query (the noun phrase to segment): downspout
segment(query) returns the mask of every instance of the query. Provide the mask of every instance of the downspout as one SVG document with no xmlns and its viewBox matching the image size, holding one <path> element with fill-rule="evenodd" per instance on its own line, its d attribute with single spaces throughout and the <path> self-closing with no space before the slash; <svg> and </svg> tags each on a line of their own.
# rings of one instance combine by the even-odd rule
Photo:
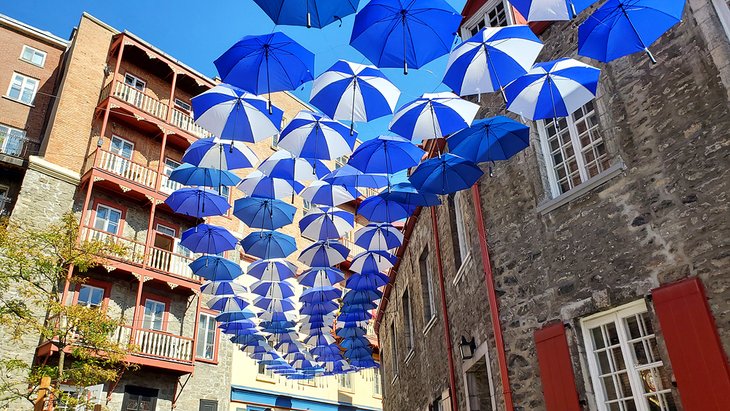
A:
<svg viewBox="0 0 730 411">
<path fill-rule="evenodd" d="M 481 200 L 479 189 L 479 185 L 475 184 L 472 188 L 472 193 L 476 219 L 482 257 L 483 266 L 490 310 L 491 321 L 497 350 L 501 381 L 505 403 L 505 410 L 512 411 L 514 407 L 508 372 L 507 362 L 503 336 L 500 322 L 496 291 L 494 285 L 494 278 L 490 260 L 487 239 L 487 234 L 482 211 Z"/>
<path fill-rule="evenodd" d="M 455 368 L 453 357 L 453 349 L 447 305 L 446 300 L 446 293 L 444 279 L 443 265 L 438 227 L 438 220 L 435 207 L 430 207 L 432 220 L 435 246 L 437 259 L 437 263 L 439 278 L 439 283 L 441 298 L 441 303 L 443 315 L 444 333 L 444 337 L 446 344 L 448 357 L 449 377 L 451 393 L 450 397 L 451 401 L 451 407 L 452 411 L 459 411 L 457 398 Z"/>
</svg>

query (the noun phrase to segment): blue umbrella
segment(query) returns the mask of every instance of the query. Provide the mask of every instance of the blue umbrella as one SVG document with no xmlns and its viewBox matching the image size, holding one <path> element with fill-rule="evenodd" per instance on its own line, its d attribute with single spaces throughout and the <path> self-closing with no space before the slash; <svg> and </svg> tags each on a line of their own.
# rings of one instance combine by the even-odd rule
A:
<svg viewBox="0 0 730 411">
<path fill-rule="evenodd" d="M 232 333 L 236 331 L 245 330 L 256 329 L 256 324 L 252 321 L 247 319 L 247 320 L 234 321 L 230 322 L 222 323 L 218 327 L 225 332 L 228 333 Z"/>
<path fill-rule="evenodd" d="M 405 205 L 416 206 L 435 206 L 441 204 L 441 202 L 437 195 L 424 191 L 420 191 L 409 182 L 401 182 L 392 187 L 391 189 L 380 194 L 378 196 L 384 199 L 399 202 Z"/>
<path fill-rule="evenodd" d="M 379 272 L 374 272 L 372 273 L 362 274 L 356 273 L 351 275 L 346 281 L 346 288 L 357 291 L 366 290 L 375 290 L 388 284 L 389 280 L 388 276 Z M 355 322 L 360 320 L 351 320 Z M 341 320 L 345 322 L 345 319 Z"/>
<path fill-rule="evenodd" d="M 242 240 L 241 244 L 247 254 L 263 259 L 284 258 L 296 251 L 296 243 L 294 238 L 280 232 L 267 230 L 265 231 L 251 233 Z"/>
<path fill-rule="evenodd" d="M 378 305 L 374 302 L 367 302 L 360 304 L 344 304 L 340 310 L 340 312 L 345 313 L 351 313 L 369 311 L 377 308 Z"/>
<path fill-rule="evenodd" d="M 404 74 L 408 74 L 408 67 L 418 68 L 449 52 L 462 19 L 461 15 L 444 0 L 371 0 L 356 16 L 350 43 L 374 64 L 381 68 L 394 68 L 403 67 Z"/>
<path fill-rule="evenodd" d="M 417 207 L 413 205 L 403 204 L 397 201 L 385 199 L 379 195 L 365 199 L 358 208 L 357 213 L 365 218 L 372 223 L 391 223 L 405 219 L 409 217 L 414 212 Z"/>
<path fill-rule="evenodd" d="M 183 232 L 181 238 L 180 244 L 189 250 L 195 253 L 220 254 L 225 251 L 234 250 L 236 246 L 237 240 L 229 231 L 222 227 L 206 224 L 201 224 Z"/>
<path fill-rule="evenodd" d="M 372 358 L 357 358 L 355 359 L 351 358 L 350 361 L 350 365 L 352 366 L 360 369 L 365 368 L 379 368 L 379 364 Z"/>
<path fill-rule="evenodd" d="M 332 301 L 327 301 L 319 303 L 314 303 L 306 304 L 301 308 L 300 313 L 307 315 L 312 315 L 327 314 L 335 311 L 339 308 L 339 304 Z"/>
<path fill-rule="evenodd" d="M 342 295 L 342 291 L 339 289 L 332 286 L 319 286 L 317 287 L 308 289 L 302 293 L 299 299 L 302 303 L 311 304 L 320 303 L 334 300 L 340 298 Z"/>
<path fill-rule="evenodd" d="M 283 300 L 267 299 L 259 296 L 254 302 L 254 306 L 264 309 L 264 312 L 259 313 L 259 318 L 264 321 L 295 321 L 297 316 L 295 310 L 294 303 L 288 300 Z"/>
<path fill-rule="evenodd" d="M 344 296 L 342 300 L 344 304 L 362 304 L 375 301 L 381 299 L 383 295 L 382 291 L 376 290 L 369 290 L 360 290 L 359 291 L 349 290 Z"/>
<path fill-rule="evenodd" d="M 312 209 L 299 221 L 299 225 L 302 235 L 308 238 L 319 240 L 337 239 L 341 238 L 348 232 L 354 228 L 354 215 L 346 211 L 336 208 L 322 207 Z"/>
<path fill-rule="evenodd" d="M 267 35 L 251 35 L 243 37 L 221 56 L 213 62 L 224 82 L 240 88 L 257 95 L 269 94 L 269 113 L 274 112 L 271 103 L 271 92 L 293 90 L 313 79 L 315 55 L 281 32 L 275 32 Z"/>
<path fill-rule="evenodd" d="M 215 296 L 210 299 L 207 304 L 210 309 L 223 312 L 239 312 L 249 306 L 248 302 L 242 298 L 234 295 L 221 295 L 219 296 Z"/>
<path fill-rule="evenodd" d="M 438 139 L 470 126 L 479 110 L 479 105 L 465 100 L 450 92 L 441 92 L 439 93 L 427 93 L 415 100 L 405 104 L 396 112 L 390 123 L 389 129 L 394 132 L 415 142 L 420 142 L 421 140 Z"/>
<path fill-rule="evenodd" d="M 246 287 L 230 280 L 224 281 L 220 280 L 218 281 L 207 281 L 201 286 L 201 290 L 203 294 L 220 296 L 221 295 L 236 295 L 238 296 L 248 292 Z"/>
<path fill-rule="evenodd" d="M 419 163 L 425 152 L 412 143 L 410 140 L 397 136 L 379 136 L 377 138 L 364 142 L 354 151 L 348 162 L 351 166 L 365 173 L 393 174 L 414 166 Z"/>
<path fill-rule="evenodd" d="M 305 338 L 304 343 L 311 346 L 323 346 L 332 344 L 336 341 L 333 336 L 329 334 L 316 334 Z"/>
<path fill-rule="evenodd" d="M 570 20 L 582 11 L 598 0 L 510 0 L 510 4 L 516 8 L 528 21 L 551 21 Z"/>
<path fill-rule="evenodd" d="M 475 163 L 450 153 L 447 153 L 427 160 L 420 164 L 413 172 L 409 178 L 414 187 L 418 190 L 423 192 L 444 195 L 467 189 L 476 183 L 483 174 L 483 172 Z"/>
<path fill-rule="evenodd" d="M 284 112 L 275 106 L 267 107 L 269 103 L 263 98 L 227 84 L 220 84 L 197 96 L 192 98 L 191 102 L 196 123 L 209 131 L 219 138 L 226 140 L 241 141 L 255 143 L 278 133 Z"/>
<path fill-rule="evenodd" d="M 364 274 L 383 272 L 388 270 L 394 266 L 397 260 L 395 256 L 385 251 L 365 251 L 352 258 L 349 269 L 355 273 Z"/>
<path fill-rule="evenodd" d="M 330 286 L 345 280 L 344 274 L 340 270 L 328 267 L 315 267 L 302 273 L 298 278 L 300 284 L 311 287 L 322 286 Z M 345 261 L 346 255 L 340 262 Z"/>
<path fill-rule="evenodd" d="M 176 213 L 187 215 L 197 218 L 201 218 L 209 216 L 225 215 L 230 207 L 227 199 L 211 190 L 203 188 L 181 188 L 172 193 L 164 202 Z"/>
<path fill-rule="evenodd" d="M 169 179 L 184 185 L 195 186 L 215 187 L 224 186 L 235 186 L 242 180 L 230 171 L 210 168 L 198 167 L 187 163 L 183 163 L 170 173 Z"/>
<path fill-rule="evenodd" d="M 245 333 L 243 334 L 237 334 L 233 336 L 230 340 L 234 343 L 239 344 L 249 344 L 264 340 L 266 338 L 262 335 L 254 333 Z"/>
<path fill-rule="evenodd" d="M 552 119 L 568 116 L 590 101 L 595 97 L 601 70 L 573 59 L 564 58 L 558 60 L 536 64 L 528 73 L 514 81 L 505 87 L 505 94 L 507 98 L 507 109 L 531 120 Z"/>
<path fill-rule="evenodd" d="M 353 337 L 351 338 L 346 338 L 340 342 L 340 346 L 346 349 L 361 348 L 366 348 L 370 347 L 370 343 L 367 338 L 361 337 Z"/>
<path fill-rule="evenodd" d="M 336 169 L 324 176 L 321 180 L 329 183 L 353 187 L 379 189 L 385 187 L 388 183 L 388 176 L 381 174 L 366 174 L 346 163 L 344 166 Z"/>
<path fill-rule="evenodd" d="M 265 296 L 269 298 L 273 298 L 284 299 L 293 297 L 295 293 L 294 289 L 294 285 L 286 281 L 257 281 L 251 285 L 251 292 L 260 296 Z"/>
<path fill-rule="evenodd" d="M 228 322 L 245 320 L 256 317 L 256 314 L 247 307 L 238 311 L 223 312 L 216 316 L 216 320 L 219 322 Z"/>
<path fill-rule="evenodd" d="M 656 63 L 656 59 L 649 50 L 649 46 L 657 40 L 672 27 L 681 21 L 686 0 L 609 0 L 591 15 L 579 28 L 579 38 L 578 53 L 583 56 L 590 57 L 603 62 L 608 62 L 627 55 L 643 51 L 648 55 L 652 63 Z"/>
<path fill-rule="evenodd" d="M 368 321 L 372 319 L 373 315 L 368 312 L 354 312 L 352 313 L 341 313 L 339 317 L 338 316 L 338 321 Z"/>
<path fill-rule="evenodd" d="M 341 21 L 342 18 L 356 12 L 359 4 L 359 0 L 254 0 L 259 6 L 273 21 L 277 25 L 286 25 L 301 26 L 321 28 L 336 21 Z"/>
<path fill-rule="evenodd" d="M 336 335 L 339 337 L 344 338 L 359 337 L 364 336 L 368 333 L 364 328 L 358 327 L 345 327 L 341 328 L 336 331 Z"/>
<path fill-rule="evenodd" d="M 354 147 L 357 136 L 348 132 L 348 128 L 339 122 L 310 111 L 302 110 L 289 122 L 280 135 L 278 146 L 288 151 L 295 156 L 307 159 L 331 160 L 351 154 Z"/>
<path fill-rule="evenodd" d="M 311 267 L 332 267 L 346 260 L 349 255 L 349 249 L 336 240 L 325 240 L 318 241 L 304 249 L 300 254 L 298 260 L 304 264 Z M 304 273 L 300 278 L 300 282 L 305 280 L 301 278 L 308 278 L 312 270 Z M 311 284 L 302 282 L 303 285 L 314 286 Z"/>
<path fill-rule="evenodd" d="M 270 230 L 274 230 L 292 223 L 296 212 L 296 207 L 280 200 L 269 198 L 246 197 L 239 199 L 234 202 L 234 206 L 233 215 L 239 219 L 251 228 L 256 228 Z"/>
<path fill-rule="evenodd" d="M 262 321 L 260 324 L 262 331 L 273 334 L 285 334 L 291 332 L 296 325 L 296 321 Z"/>
<path fill-rule="evenodd" d="M 304 189 L 304 185 L 296 181 L 270 177 L 258 170 L 256 170 L 251 173 L 239 183 L 238 188 L 246 194 L 251 197 L 280 199 L 285 198 L 292 197 L 297 193 Z"/>
<path fill-rule="evenodd" d="M 226 170 L 231 170 L 255 167 L 259 162 L 259 160 L 253 151 L 246 144 L 241 144 L 234 146 L 231 141 L 226 141 L 215 138 L 205 138 L 194 141 L 191 145 L 185 152 L 182 159 L 184 163 L 188 163 L 198 167 L 203 167 Z"/>
<path fill-rule="evenodd" d="M 239 264 L 219 256 L 201 256 L 189 264 L 189 266 L 193 273 L 207 280 L 216 281 L 229 281 L 238 277 L 242 274 L 242 270 Z"/>
<path fill-rule="evenodd" d="M 355 232 L 355 244 L 367 250 L 390 250 L 399 247 L 403 242 L 404 238 L 403 234 L 399 229 L 388 223 L 371 223 L 366 226 L 361 228 Z"/>
<path fill-rule="evenodd" d="M 453 135 L 447 141 L 450 153 L 457 155 L 475 163 L 490 162 L 494 161 L 507 160 L 529 146 L 529 138 L 530 130 L 528 126 L 503 116 L 488 118 L 475 121 L 472 126 Z"/>
<path fill-rule="evenodd" d="M 283 259 L 277 260 L 259 260 L 252 263 L 248 266 L 247 274 L 262 281 L 282 281 L 294 277 L 297 270 L 297 267 L 293 264 Z"/>
<path fill-rule="evenodd" d="M 310 351 L 312 355 L 316 356 L 318 361 L 327 360 L 333 360 L 342 359 L 340 349 L 337 344 L 328 344 L 330 345 L 325 345 L 313 347 Z"/>
<path fill-rule="evenodd" d="M 367 122 L 393 113 L 395 106 L 400 95 L 400 90 L 386 78 L 384 74 L 376 67 L 340 60 L 314 80 L 310 102 L 324 113 L 333 119 L 351 121 L 350 133 L 354 135 L 354 122 Z"/>
<path fill-rule="evenodd" d="M 280 149 L 266 159 L 259 165 L 258 170 L 271 177 L 283 179 L 289 181 L 303 182 L 316 180 L 324 176 L 330 171 L 322 161 L 318 160 L 311 160 L 297 157 L 285 150 Z"/>
</svg>

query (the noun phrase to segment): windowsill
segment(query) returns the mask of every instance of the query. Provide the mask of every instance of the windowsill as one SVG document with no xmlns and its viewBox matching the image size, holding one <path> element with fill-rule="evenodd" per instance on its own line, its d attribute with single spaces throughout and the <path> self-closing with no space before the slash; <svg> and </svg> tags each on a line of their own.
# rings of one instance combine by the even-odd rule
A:
<svg viewBox="0 0 730 411">
<path fill-rule="evenodd" d="M 410 349 L 408 353 L 405 358 L 404 363 L 407 364 L 415 357 L 415 353 L 414 349 Z"/>
<path fill-rule="evenodd" d="M 373 394 L 372 397 L 379 400 L 383 400 L 381 399 L 383 398 L 381 394 Z"/>
<path fill-rule="evenodd" d="M 423 330 L 423 334 L 425 335 L 433 328 L 437 321 L 438 317 L 435 315 L 434 314 L 425 326 Z"/>
<path fill-rule="evenodd" d="M 34 104 L 30 103 L 27 103 L 21 100 L 16 99 L 11 97 L 7 95 L 3 95 L 2 97 L 8 100 L 33 108 L 35 107 Z"/>
<path fill-rule="evenodd" d="M 210 359 L 200 358 L 196 357 L 195 360 L 196 362 L 200 362 L 213 365 L 217 365 L 218 363 L 219 362 L 215 359 Z"/>
<path fill-rule="evenodd" d="M 26 63 L 38 68 L 44 68 L 44 64 L 41 65 L 34 63 L 31 61 L 21 58 L 19 58 L 19 60 Z"/>
<path fill-rule="evenodd" d="M 397 373 L 392 379 L 391 381 L 391 385 L 395 384 L 395 383 L 398 379 L 399 375 Z"/>
<path fill-rule="evenodd" d="M 341 392 L 349 393 L 350 394 L 354 394 L 354 390 L 351 388 L 338 387 L 338 391 Z"/>
<path fill-rule="evenodd" d="M 617 163 L 613 165 L 601 173 L 557 197 L 542 203 L 537 206 L 537 212 L 542 215 L 546 214 L 564 205 L 576 200 L 620 174 L 627 168 L 622 159 L 619 158 Z"/>
<path fill-rule="evenodd" d="M 458 284 L 463 277 L 466 271 L 466 268 L 469 264 L 472 258 L 472 255 L 471 250 L 467 255 L 462 261 L 462 263 L 456 275 L 453 280 L 454 285 Z"/>
</svg>

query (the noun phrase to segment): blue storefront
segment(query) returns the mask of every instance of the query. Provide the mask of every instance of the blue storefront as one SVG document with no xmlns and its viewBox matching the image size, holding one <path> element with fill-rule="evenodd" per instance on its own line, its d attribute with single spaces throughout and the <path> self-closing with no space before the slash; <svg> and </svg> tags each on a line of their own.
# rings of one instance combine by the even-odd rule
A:
<svg viewBox="0 0 730 411">
<path fill-rule="evenodd" d="M 239 406 L 242 411 L 270 411 L 266 409 L 269 408 L 273 411 L 283 410 L 302 411 L 381 411 L 381 408 L 376 408 L 357 406 L 351 404 L 325 400 L 303 396 L 296 396 L 242 386 L 232 386 L 231 391 L 231 400 L 238 411 Z"/>
</svg>

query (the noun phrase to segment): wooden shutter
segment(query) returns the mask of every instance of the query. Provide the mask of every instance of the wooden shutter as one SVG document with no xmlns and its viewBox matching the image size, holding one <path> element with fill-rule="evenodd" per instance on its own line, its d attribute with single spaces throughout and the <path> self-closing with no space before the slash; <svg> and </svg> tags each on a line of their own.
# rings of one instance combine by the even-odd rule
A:
<svg viewBox="0 0 730 411">
<path fill-rule="evenodd" d="M 652 290 L 654 306 L 659 322 L 684 409 L 688 411 L 730 411 L 730 370 L 726 356 L 719 338 L 714 320 L 708 305 L 704 288 L 699 278 L 691 278 Z"/>
<path fill-rule="evenodd" d="M 562 323 L 555 323 L 535 331 L 534 335 L 542 385 L 547 411 L 580 411 L 577 391 L 571 359 L 564 327 Z"/>
</svg>

